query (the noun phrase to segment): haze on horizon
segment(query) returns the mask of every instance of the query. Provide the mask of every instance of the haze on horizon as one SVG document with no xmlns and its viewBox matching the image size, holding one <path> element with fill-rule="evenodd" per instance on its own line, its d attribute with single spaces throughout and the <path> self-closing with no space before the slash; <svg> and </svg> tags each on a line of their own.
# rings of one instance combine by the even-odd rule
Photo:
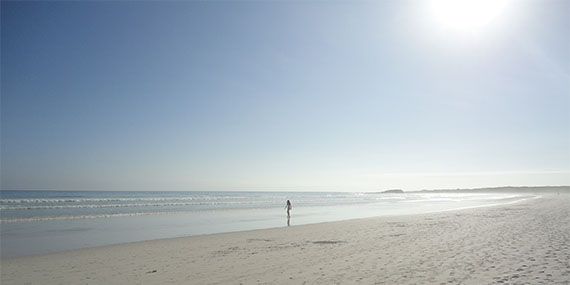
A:
<svg viewBox="0 0 570 285">
<path fill-rule="evenodd" d="M 467 9 L 436 1 L 305 2 L 1 2 L 1 190 L 38 189 L 69 190 L 201 190 L 374 191 L 397 188 L 407 190 L 509 186 L 570 185 L 570 1 L 483 1 Z"/>
</svg>

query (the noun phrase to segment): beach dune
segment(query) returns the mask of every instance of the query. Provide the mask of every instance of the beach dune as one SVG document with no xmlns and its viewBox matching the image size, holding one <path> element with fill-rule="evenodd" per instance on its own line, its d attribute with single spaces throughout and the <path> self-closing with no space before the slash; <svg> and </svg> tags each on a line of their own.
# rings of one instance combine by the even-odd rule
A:
<svg viewBox="0 0 570 285">
<path fill-rule="evenodd" d="M 249 284 L 503 284 L 570 284 L 570 195 L 545 194 L 540 197 L 512 204 L 427 214 L 373 218 L 241 232 L 131 243 L 17 258 L 3 259 L 1 263 L 1 284 Z"/>
</svg>

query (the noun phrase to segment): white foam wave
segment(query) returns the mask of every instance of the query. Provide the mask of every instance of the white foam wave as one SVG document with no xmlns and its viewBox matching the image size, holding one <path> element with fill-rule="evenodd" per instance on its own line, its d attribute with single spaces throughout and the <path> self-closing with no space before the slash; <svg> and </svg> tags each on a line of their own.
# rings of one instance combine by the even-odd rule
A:
<svg viewBox="0 0 570 285">
<path fill-rule="evenodd" d="M 251 197 L 235 196 L 197 196 L 195 197 L 150 197 L 128 198 L 58 198 L 27 199 L 0 199 L 0 202 L 10 204 L 27 203 L 27 204 L 50 203 L 79 203 L 104 202 L 118 202 L 141 201 L 194 201 L 199 200 L 203 201 L 218 200 L 233 200 L 250 198 Z"/>
<path fill-rule="evenodd" d="M 0 219 L 0 223 L 23 222 L 51 221 L 56 220 L 70 220 L 89 219 L 102 218 L 125 217 L 140 216 L 162 214 L 166 214 L 177 213 L 174 211 L 168 211 L 164 212 L 147 212 L 125 213 L 104 214 L 86 215 L 72 215 L 50 216 L 45 216 L 13 218 L 4 218 Z"/>
<path fill-rule="evenodd" d="M 121 208 L 138 207 L 162 207 L 166 208 L 171 207 L 209 206 L 218 207 L 229 206 L 252 205 L 280 205 L 284 201 L 275 199 L 265 200 L 256 200 L 258 199 L 245 200 L 241 199 L 237 200 L 198 200 L 194 201 L 190 200 L 185 202 L 186 199 L 132 199 L 126 200 L 104 199 L 84 199 L 80 200 L 76 199 L 65 204 L 62 199 L 57 202 L 52 199 L 48 200 L 52 203 L 44 201 L 37 203 L 29 202 L 33 199 L 26 199 L 26 202 L 8 202 L 4 204 L 0 204 L 0 211 L 16 210 L 50 210 L 73 209 Z M 307 205 L 308 204 L 318 205 L 323 204 L 349 204 L 368 201 L 361 199 L 304 199 L 298 201 L 297 204 Z M 1 202 L 6 202 L 6 200 L 1 200 Z M 338 203 L 339 200 L 343 203 Z"/>
<path fill-rule="evenodd" d="M 18 206 L 1 205 L 0 210 L 44 210 L 67 209 L 83 209 L 106 208 L 145 207 L 174 207 L 197 206 L 212 206 L 235 205 L 240 205 L 267 204 L 271 205 L 280 204 L 280 202 L 271 200 L 272 201 L 235 201 L 213 202 L 182 202 L 164 203 L 149 203 L 107 204 L 91 204 L 69 205 L 40 205 Z"/>
<path fill-rule="evenodd" d="M 508 196 L 491 196 L 487 197 L 475 196 L 448 196 L 426 197 L 422 197 L 422 199 L 408 200 L 401 202 L 408 203 L 412 203 L 435 202 L 456 202 L 479 201 L 501 201 L 515 199 L 522 197 L 521 195 L 510 195 Z"/>
</svg>

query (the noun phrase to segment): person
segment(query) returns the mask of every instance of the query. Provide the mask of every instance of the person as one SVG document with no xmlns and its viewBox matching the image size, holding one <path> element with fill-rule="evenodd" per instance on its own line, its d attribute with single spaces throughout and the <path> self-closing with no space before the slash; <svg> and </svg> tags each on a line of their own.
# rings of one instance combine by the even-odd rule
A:
<svg viewBox="0 0 570 285">
<path fill-rule="evenodd" d="M 290 200 L 287 200 L 287 202 L 285 208 L 287 211 L 287 216 L 289 219 L 290 215 L 290 211 L 292 208 L 292 206 Z"/>
</svg>

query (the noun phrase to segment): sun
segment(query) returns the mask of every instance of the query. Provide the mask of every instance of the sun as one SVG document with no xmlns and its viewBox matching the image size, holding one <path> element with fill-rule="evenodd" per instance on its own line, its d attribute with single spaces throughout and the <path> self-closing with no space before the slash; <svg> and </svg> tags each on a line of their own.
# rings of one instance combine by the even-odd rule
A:
<svg viewBox="0 0 570 285">
<path fill-rule="evenodd" d="M 497 20 L 507 7 L 509 0 L 431 0 L 431 12 L 436 21 L 447 28 L 460 29 L 476 29 L 484 27 Z"/>
</svg>

